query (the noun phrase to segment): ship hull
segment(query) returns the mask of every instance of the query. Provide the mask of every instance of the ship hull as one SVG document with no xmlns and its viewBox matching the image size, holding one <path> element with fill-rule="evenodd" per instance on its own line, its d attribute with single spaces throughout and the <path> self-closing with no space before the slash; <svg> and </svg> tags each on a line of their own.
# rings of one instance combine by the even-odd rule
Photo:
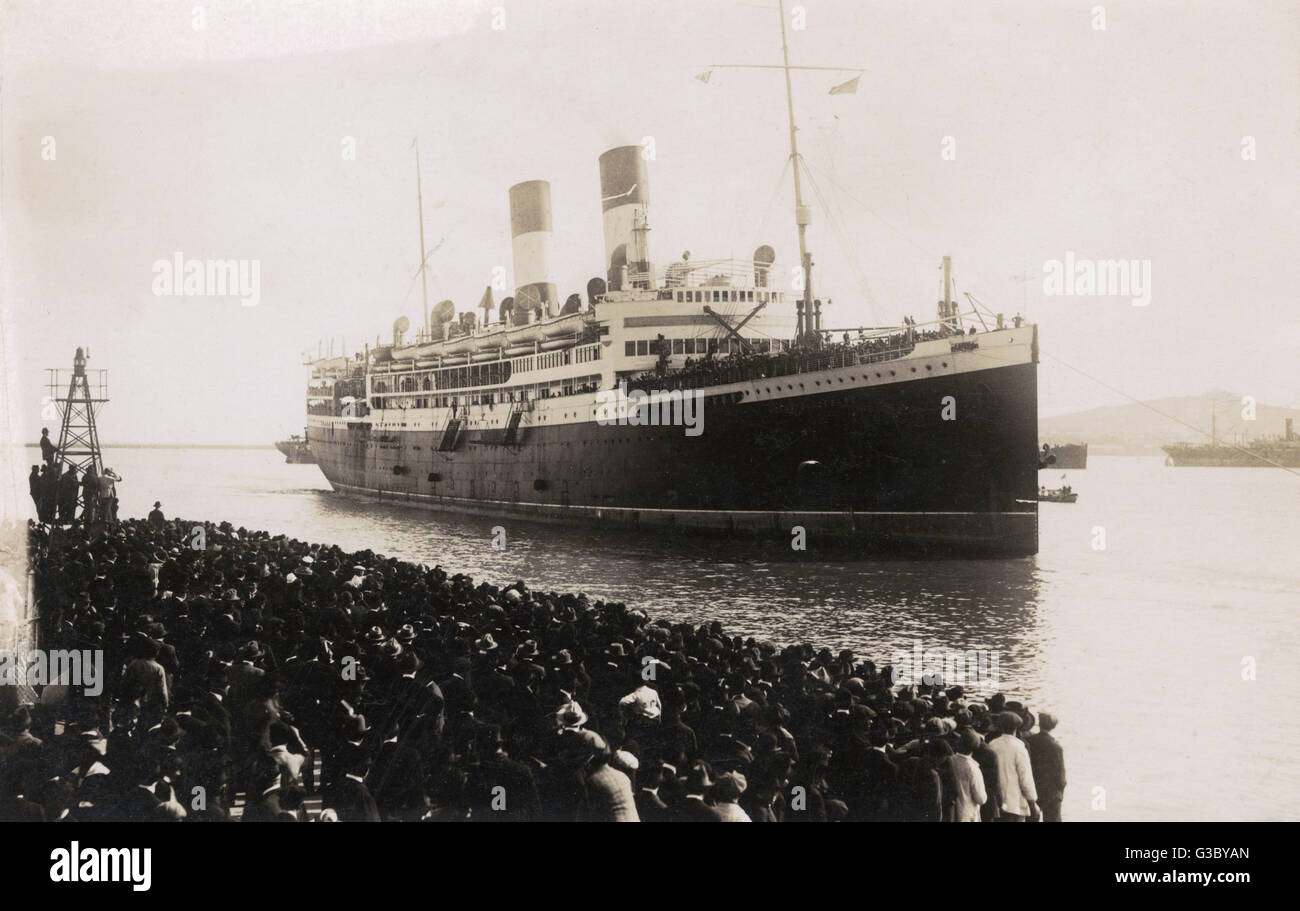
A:
<svg viewBox="0 0 1300 911">
<path fill-rule="evenodd" d="M 871 554 L 907 552 L 923 556 L 1024 556 L 1037 552 L 1036 365 L 1028 362 L 891 383 L 894 364 L 798 374 L 705 389 L 703 433 L 692 438 L 679 426 L 621 426 L 588 421 L 528 424 L 508 446 L 490 432 L 470 433 L 447 450 L 441 429 L 406 429 L 420 421 L 311 419 L 311 445 L 324 475 L 339 493 L 466 514 L 575 525 L 592 525 L 763 540 L 794 552 Z M 587 407 L 591 397 L 571 396 L 547 407 Z"/>
</svg>

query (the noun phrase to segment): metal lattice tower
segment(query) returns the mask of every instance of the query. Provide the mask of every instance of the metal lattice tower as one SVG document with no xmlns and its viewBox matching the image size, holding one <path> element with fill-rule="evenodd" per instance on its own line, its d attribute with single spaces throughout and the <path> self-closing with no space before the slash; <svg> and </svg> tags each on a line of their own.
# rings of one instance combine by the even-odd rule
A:
<svg viewBox="0 0 1300 911">
<path fill-rule="evenodd" d="M 71 371 L 61 368 L 47 368 L 48 380 L 47 384 L 49 399 L 53 401 L 62 417 L 56 462 L 65 472 L 70 466 L 77 469 L 79 478 L 84 478 L 87 469 L 93 466 L 96 475 L 103 475 L 102 456 L 96 424 L 96 407 L 108 401 L 107 373 L 105 369 L 87 370 L 88 350 L 78 347 L 75 352 L 74 365 Z M 78 486 L 77 510 L 85 508 L 85 494 L 83 486 Z"/>
</svg>

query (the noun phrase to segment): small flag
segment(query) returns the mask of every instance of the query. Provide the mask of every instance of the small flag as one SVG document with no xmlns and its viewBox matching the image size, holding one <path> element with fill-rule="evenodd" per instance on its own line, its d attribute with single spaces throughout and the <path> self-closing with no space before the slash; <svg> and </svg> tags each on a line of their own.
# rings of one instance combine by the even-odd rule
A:
<svg viewBox="0 0 1300 911">
<path fill-rule="evenodd" d="M 712 74 L 712 70 L 709 70 L 695 76 L 694 78 L 702 82 L 703 83 L 708 84 L 710 80 Z"/>
<path fill-rule="evenodd" d="M 476 309 L 483 309 L 490 311 L 494 306 L 492 285 L 486 285 L 485 291 L 478 304 Z"/>
<path fill-rule="evenodd" d="M 833 95 L 842 94 L 856 94 L 858 83 L 861 77 L 857 76 L 841 84 L 835 86 L 830 89 L 829 94 Z"/>
</svg>

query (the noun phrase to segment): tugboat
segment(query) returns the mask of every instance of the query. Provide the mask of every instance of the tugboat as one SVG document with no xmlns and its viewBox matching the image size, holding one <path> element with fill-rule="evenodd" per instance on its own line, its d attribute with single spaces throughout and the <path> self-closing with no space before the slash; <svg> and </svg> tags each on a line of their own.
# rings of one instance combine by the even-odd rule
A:
<svg viewBox="0 0 1300 911">
<path fill-rule="evenodd" d="M 286 464 L 316 464 L 316 460 L 306 439 L 299 435 L 293 434 L 286 440 L 276 442 L 275 447 L 286 456 Z"/>
<path fill-rule="evenodd" d="M 1073 503 L 1077 501 L 1078 495 L 1069 485 L 1065 485 L 1060 488 L 1054 489 L 1043 487 L 1039 487 L 1037 501 L 1044 502 Z"/>
</svg>

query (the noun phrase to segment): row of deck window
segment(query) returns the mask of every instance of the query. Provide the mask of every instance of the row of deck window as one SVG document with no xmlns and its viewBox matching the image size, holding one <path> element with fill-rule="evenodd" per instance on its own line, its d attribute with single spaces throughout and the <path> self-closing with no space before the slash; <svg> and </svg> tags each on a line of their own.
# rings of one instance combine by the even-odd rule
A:
<svg viewBox="0 0 1300 911">
<path fill-rule="evenodd" d="M 740 353 L 742 349 L 740 341 L 732 337 L 722 338 L 707 338 L 664 339 L 661 344 L 670 346 L 667 353 L 674 355 L 695 355 Z M 656 356 L 660 354 L 661 343 L 659 339 L 626 341 L 624 353 L 626 357 L 645 356 Z M 783 339 L 748 339 L 752 349 L 764 353 L 788 350 L 791 342 Z"/>
<path fill-rule="evenodd" d="M 433 391 L 500 385 L 510 382 L 513 373 L 557 368 L 574 363 L 588 363 L 600 360 L 600 344 L 527 356 L 455 367 L 394 374 L 377 377 L 372 382 L 372 393 L 379 394 Z"/>
<path fill-rule="evenodd" d="M 698 302 L 702 303 L 713 302 L 778 302 L 783 299 L 781 292 L 758 290 L 732 289 L 692 289 L 676 291 L 676 298 L 677 302 Z"/>
</svg>

